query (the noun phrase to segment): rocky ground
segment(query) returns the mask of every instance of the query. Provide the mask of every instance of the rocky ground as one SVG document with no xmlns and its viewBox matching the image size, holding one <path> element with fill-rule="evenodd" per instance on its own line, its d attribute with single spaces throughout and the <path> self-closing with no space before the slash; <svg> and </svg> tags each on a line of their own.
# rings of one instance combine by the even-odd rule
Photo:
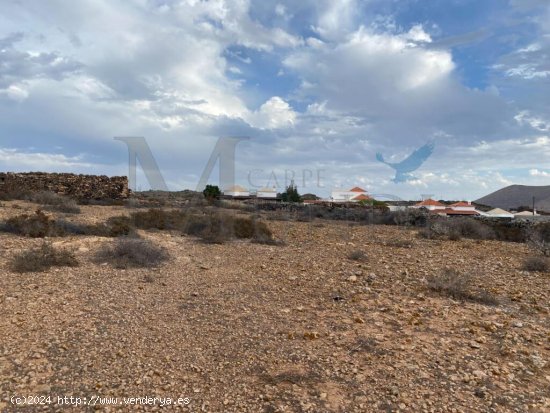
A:
<svg viewBox="0 0 550 413">
<path fill-rule="evenodd" d="M 91 262 L 92 255 L 107 238 L 75 236 L 52 239 L 53 244 L 74 249 L 81 264 L 78 268 L 60 268 L 41 273 L 19 274 L 10 271 L 8 261 L 18 251 L 43 242 L 0 233 L 0 411 L 158 411 L 165 410 L 227 412 L 550 412 L 550 275 L 521 271 L 522 260 L 530 253 L 525 245 L 492 241 L 446 241 L 417 239 L 415 230 L 384 226 L 352 226 L 347 223 L 267 221 L 275 236 L 286 244 L 273 246 L 243 242 L 209 245 L 176 233 L 139 231 L 142 236 L 168 248 L 172 261 L 154 270 L 136 269 L 122 270 Z M 57 404 L 14 406 L 9 400 L 13 396 L 43 395 L 85 397 L 189 397 L 190 404 L 178 407 L 101 405 L 68 407 Z M 500 301 L 496 306 L 457 301 L 429 290 L 425 278 L 442 273 L 448 267 L 471 275 L 477 287 L 485 288 Z M 130 211 L 123 207 L 84 206 L 82 213 L 69 219 L 92 222 Z M 22 202 L 4 202 L 0 210 L 0 220 L 37 207 Z M 353 261 L 347 256 L 358 249 L 367 253 L 367 260 Z M 410 246 L 395 241 L 410 241 Z"/>
</svg>

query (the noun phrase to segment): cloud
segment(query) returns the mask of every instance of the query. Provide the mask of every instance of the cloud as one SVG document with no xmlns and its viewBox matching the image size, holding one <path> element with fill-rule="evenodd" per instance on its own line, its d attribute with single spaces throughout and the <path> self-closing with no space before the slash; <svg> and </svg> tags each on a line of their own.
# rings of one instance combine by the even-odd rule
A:
<svg viewBox="0 0 550 413">
<path fill-rule="evenodd" d="M 280 0 L 275 3 L 238 0 L 196 1 L 192 0 L 112 2 L 85 0 L 75 2 L 30 0 L 25 2 L 6 1 L 0 19 L 0 116 L 3 168 L 66 170 L 124 172 L 127 150 L 114 136 L 145 136 L 172 189 L 193 188 L 219 136 L 249 136 L 253 139 L 239 145 L 237 170 L 243 183 L 248 171 L 256 169 L 302 172 L 322 170 L 326 188 L 339 183 L 349 187 L 359 183 L 378 193 L 398 193 L 406 198 L 427 191 L 451 196 L 488 191 L 513 180 L 545 179 L 529 174 L 529 170 L 547 171 L 549 151 L 546 88 L 548 64 L 548 26 L 545 2 L 531 0 L 528 8 L 518 3 L 501 11 L 505 17 L 525 19 L 535 30 L 528 37 L 513 27 L 474 27 L 464 35 L 447 29 L 437 14 L 403 19 L 403 8 L 395 2 L 306 0 L 299 2 Z M 376 162 L 374 155 L 378 150 L 399 159 L 432 138 L 437 143 L 434 155 L 414 174 L 419 179 L 399 186 L 391 182 L 392 171 Z M 490 72 L 485 90 L 465 86 L 462 73 L 470 68 Z M 519 40 L 500 47 L 492 33 L 514 34 Z M 476 53 L 487 56 L 487 67 L 475 60 Z M 310 186 L 306 190 L 325 194 L 327 190 Z M 451 48 L 463 44 L 466 54 Z"/>
<path fill-rule="evenodd" d="M 251 113 L 247 117 L 248 122 L 253 126 L 262 129 L 273 129 L 289 127 L 293 125 L 296 119 L 296 114 L 292 109 L 288 103 L 278 96 L 274 96 L 260 106 L 259 110 Z"/>
<path fill-rule="evenodd" d="M 418 25 L 405 32 L 393 33 L 379 33 L 363 26 L 347 36 L 345 41 L 337 42 L 307 41 L 308 46 L 301 47 L 290 53 L 283 62 L 287 70 L 299 77 L 303 81 L 295 97 L 308 101 L 325 102 L 328 109 L 338 112 L 343 116 L 351 115 L 361 118 L 372 126 L 369 130 L 371 138 L 399 145 L 410 142 L 422 143 L 436 134 L 443 132 L 457 139 L 468 139 L 472 142 L 480 136 L 497 137 L 511 113 L 505 101 L 490 91 L 471 90 L 461 85 L 454 73 L 456 66 L 450 50 L 429 48 L 431 37 Z"/>
<path fill-rule="evenodd" d="M 528 171 L 531 176 L 539 176 L 546 177 L 550 177 L 550 173 L 549 172 L 537 169 L 532 169 Z"/>
</svg>

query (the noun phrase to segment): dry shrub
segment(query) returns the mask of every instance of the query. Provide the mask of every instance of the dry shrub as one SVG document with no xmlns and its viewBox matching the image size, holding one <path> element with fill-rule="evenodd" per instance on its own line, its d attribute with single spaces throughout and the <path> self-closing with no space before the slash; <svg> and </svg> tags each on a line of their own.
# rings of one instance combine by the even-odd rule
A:
<svg viewBox="0 0 550 413">
<path fill-rule="evenodd" d="M 497 305 L 498 301 L 493 295 L 486 290 L 482 289 L 476 289 L 472 283 L 472 277 L 468 274 L 463 274 L 453 269 L 446 269 L 441 276 L 433 276 L 428 278 L 428 288 L 433 291 L 443 296 L 447 296 L 456 300 L 476 302 L 489 305 Z"/>
<path fill-rule="evenodd" d="M 167 252 L 161 247 L 154 245 L 151 241 L 135 238 L 124 238 L 118 238 L 113 242 L 103 246 L 95 255 L 95 261 L 102 263 L 107 262 L 111 264 L 116 268 L 127 268 L 134 267 L 145 268 L 157 266 L 169 259 Z"/>
<path fill-rule="evenodd" d="M 412 248 L 413 244 L 413 242 L 409 240 L 405 239 L 394 238 L 386 242 L 385 245 L 388 246 L 400 248 Z"/>
<path fill-rule="evenodd" d="M 188 213 L 181 211 L 166 211 L 159 209 L 150 209 L 147 211 L 133 213 L 130 217 L 135 227 L 143 229 L 178 230 L 188 235 L 196 236 L 209 243 L 221 243 L 233 239 L 250 239 L 255 242 L 262 243 L 274 243 L 272 234 L 266 224 L 250 217 L 235 217 L 231 215 L 222 213 L 211 213 L 207 214 L 193 213 Z"/>
<path fill-rule="evenodd" d="M 74 200 L 70 199 L 66 199 L 63 203 L 57 205 L 47 206 L 45 209 L 52 211 L 70 214 L 78 214 L 82 211 L 78 205 Z"/>
<path fill-rule="evenodd" d="M 367 254 L 363 251 L 359 250 L 355 250 L 348 254 L 347 258 L 351 260 L 360 261 L 366 261 L 368 258 Z"/>
<path fill-rule="evenodd" d="M 47 206 L 43 209 L 45 209 L 58 212 L 76 214 L 80 213 L 81 211 L 77 204 L 75 200 L 49 191 L 40 191 L 33 193 L 29 194 L 26 198 L 30 201 L 36 203 Z"/>
<path fill-rule="evenodd" d="M 61 226 L 57 225 L 56 221 L 50 217 L 44 214 L 41 210 L 37 210 L 33 215 L 23 214 L 10 218 L 2 225 L 1 230 L 3 231 L 34 238 L 52 237 L 65 235 L 65 232 Z"/>
<path fill-rule="evenodd" d="M 131 214 L 131 218 L 134 224 L 137 228 L 144 229 L 175 230 L 179 230 L 183 229 L 187 221 L 187 214 L 184 212 L 175 210 L 167 211 L 160 209 L 153 209 L 153 208 L 146 211 L 141 211 Z"/>
<path fill-rule="evenodd" d="M 550 257 L 550 228 L 546 225 L 542 225 L 538 224 L 540 225 L 530 228 L 526 232 L 527 244 L 533 249 L 541 254 L 546 257 Z"/>
<path fill-rule="evenodd" d="M 44 242 L 40 247 L 21 252 L 14 257 L 11 263 L 13 271 L 22 273 L 25 272 L 37 272 L 46 271 L 53 266 L 60 267 L 75 267 L 79 265 L 72 251 L 61 249 L 58 250 L 52 247 L 51 244 Z"/>
<path fill-rule="evenodd" d="M 546 272 L 550 271 L 550 263 L 548 257 L 536 256 L 532 256 L 525 259 L 523 265 L 523 269 L 527 271 L 534 272 Z"/>
</svg>

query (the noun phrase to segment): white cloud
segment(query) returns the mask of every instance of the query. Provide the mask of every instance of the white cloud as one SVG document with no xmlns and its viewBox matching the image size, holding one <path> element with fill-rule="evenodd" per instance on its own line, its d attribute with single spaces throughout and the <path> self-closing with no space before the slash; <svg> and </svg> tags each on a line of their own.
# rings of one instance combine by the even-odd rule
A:
<svg viewBox="0 0 550 413">
<path fill-rule="evenodd" d="M 278 96 L 274 96 L 260 106 L 259 110 L 251 113 L 245 117 L 252 126 L 262 129 L 271 129 L 286 128 L 293 125 L 296 119 L 296 114 L 287 102 Z"/>
<path fill-rule="evenodd" d="M 532 169 L 528 171 L 531 176 L 533 176 L 550 177 L 550 173 L 549 172 L 537 169 Z"/>
<path fill-rule="evenodd" d="M 19 85 L 13 84 L 4 89 L 0 89 L 0 97 L 3 96 L 13 101 L 20 102 L 24 101 L 28 96 L 29 94 L 27 90 L 24 85 L 20 84 Z"/>
</svg>

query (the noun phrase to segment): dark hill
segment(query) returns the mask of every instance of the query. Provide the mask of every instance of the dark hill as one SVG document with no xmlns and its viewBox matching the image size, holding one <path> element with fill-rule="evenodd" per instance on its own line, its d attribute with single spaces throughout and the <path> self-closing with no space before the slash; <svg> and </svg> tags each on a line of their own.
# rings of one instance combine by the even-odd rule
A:
<svg viewBox="0 0 550 413">
<path fill-rule="evenodd" d="M 532 206 L 533 196 L 535 197 L 535 203 L 536 209 L 543 211 L 550 212 L 550 186 L 537 186 L 515 185 L 510 185 L 485 196 L 475 201 L 477 203 L 488 205 L 495 208 L 497 207 L 509 210 L 517 208 L 521 206 Z"/>
</svg>

